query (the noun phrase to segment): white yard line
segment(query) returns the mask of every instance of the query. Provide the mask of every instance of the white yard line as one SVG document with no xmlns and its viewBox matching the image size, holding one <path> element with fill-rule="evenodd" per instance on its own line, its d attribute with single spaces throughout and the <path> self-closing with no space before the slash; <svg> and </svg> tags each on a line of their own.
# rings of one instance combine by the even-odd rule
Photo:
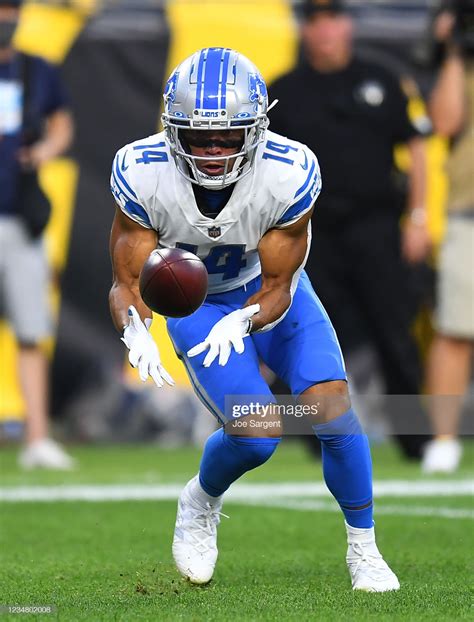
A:
<svg viewBox="0 0 474 622">
<path fill-rule="evenodd" d="M 164 484 L 162 485 L 84 485 L 5 487 L 0 488 L 0 501 L 12 502 L 91 501 L 164 500 L 176 500 L 183 486 L 174 484 Z M 287 500 L 299 502 L 303 499 L 325 498 L 330 496 L 324 483 L 315 483 L 288 482 L 284 483 L 260 484 L 235 484 L 226 496 L 226 500 L 236 502 L 258 502 Z M 396 480 L 374 481 L 374 496 L 378 499 L 386 497 L 390 498 L 405 497 L 447 497 L 474 496 L 474 481 L 468 480 L 412 481 Z"/>
</svg>

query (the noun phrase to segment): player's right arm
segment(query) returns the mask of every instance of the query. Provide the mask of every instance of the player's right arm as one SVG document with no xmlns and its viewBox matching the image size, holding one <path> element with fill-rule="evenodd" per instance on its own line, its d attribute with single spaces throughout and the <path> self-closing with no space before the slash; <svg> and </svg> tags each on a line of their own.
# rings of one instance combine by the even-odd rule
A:
<svg viewBox="0 0 474 622">
<path fill-rule="evenodd" d="M 110 250 L 113 272 L 113 283 L 109 297 L 111 313 L 116 328 L 121 332 L 129 322 L 128 308 L 133 305 L 137 310 L 142 320 L 146 318 L 152 318 L 152 312 L 144 303 L 139 292 L 139 276 L 141 269 L 149 255 L 157 246 L 158 240 L 157 232 L 153 229 L 147 229 L 132 220 L 117 207 L 111 231 L 110 242 Z"/>
<path fill-rule="evenodd" d="M 110 248 L 113 270 L 113 283 L 109 297 L 111 313 L 116 328 L 123 333 L 122 340 L 129 349 L 129 360 L 131 365 L 138 368 L 140 377 L 145 382 L 150 375 L 159 387 L 163 386 L 163 379 L 171 386 L 174 382 L 162 365 L 158 349 L 149 331 L 152 321 L 152 311 L 144 304 L 139 291 L 139 277 L 141 269 L 149 255 L 157 247 L 158 235 L 154 229 L 145 228 L 132 220 L 117 208 L 111 231 Z"/>
</svg>

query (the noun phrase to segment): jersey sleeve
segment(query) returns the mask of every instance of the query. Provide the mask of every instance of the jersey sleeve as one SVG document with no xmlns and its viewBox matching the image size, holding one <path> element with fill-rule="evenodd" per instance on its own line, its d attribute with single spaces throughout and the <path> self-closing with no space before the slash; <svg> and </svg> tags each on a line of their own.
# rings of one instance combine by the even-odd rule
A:
<svg viewBox="0 0 474 622">
<path fill-rule="evenodd" d="M 295 163 L 297 174 L 294 175 L 294 182 L 289 188 L 296 188 L 293 195 L 280 212 L 273 228 L 284 228 L 296 222 L 308 212 L 311 210 L 315 202 L 318 197 L 322 187 L 320 168 L 316 157 L 308 148 L 303 149 L 304 159 L 304 163 Z"/>
<path fill-rule="evenodd" d="M 110 184 L 111 184 L 111 191 L 119 208 L 130 218 L 142 226 L 149 229 L 153 228 L 150 218 L 132 181 L 133 161 L 127 145 L 119 150 L 116 155 L 113 162 Z"/>
</svg>

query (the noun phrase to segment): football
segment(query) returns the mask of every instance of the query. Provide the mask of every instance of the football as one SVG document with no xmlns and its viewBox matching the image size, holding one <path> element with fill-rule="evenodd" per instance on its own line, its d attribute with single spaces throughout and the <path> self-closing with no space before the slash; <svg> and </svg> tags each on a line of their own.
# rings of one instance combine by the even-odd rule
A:
<svg viewBox="0 0 474 622">
<path fill-rule="evenodd" d="M 161 315 L 176 318 L 188 316 L 198 309 L 202 304 L 207 294 L 208 284 L 208 275 L 205 265 L 197 256 L 187 251 L 175 248 L 154 249 L 144 264 L 139 277 L 139 286 L 142 299 L 151 310 Z"/>
</svg>

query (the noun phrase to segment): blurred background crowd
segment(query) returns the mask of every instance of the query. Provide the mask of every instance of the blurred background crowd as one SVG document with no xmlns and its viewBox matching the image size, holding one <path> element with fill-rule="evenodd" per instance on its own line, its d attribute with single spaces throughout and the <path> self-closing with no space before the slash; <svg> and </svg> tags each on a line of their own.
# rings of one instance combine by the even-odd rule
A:
<svg viewBox="0 0 474 622">
<path fill-rule="evenodd" d="M 179 383 L 176 388 L 158 390 L 152 382 L 143 386 L 125 362 L 125 351 L 109 317 L 108 296 L 111 280 L 108 239 L 114 209 L 109 190 L 110 165 L 117 148 L 158 131 L 163 86 L 174 65 L 197 49 L 211 45 L 236 48 L 257 64 L 279 104 L 270 114 L 272 130 L 308 144 L 320 159 L 324 187 L 313 218 L 313 244 L 306 269 L 335 326 L 344 351 L 354 400 L 374 443 L 391 437 L 408 459 L 419 460 L 424 472 L 456 470 L 463 451 L 459 436 L 472 433 L 472 347 L 474 333 L 474 0 L 75 0 L 27 2 L 0 0 L 0 437 L 3 442 L 21 441 L 19 461 L 22 467 L 71 468 L 74 464 L 67 451 L 50 437 L 69 442 L 153 442 L 169 446 L 203 442 L 216 424 L 194 396 L 159 317 L 153 327 L 166 368 Z M 287 390 L 266 370 L 277 394 Z M 313 436 L 304 439 L 312 452 L 319 453 Z"/>
</svg>

